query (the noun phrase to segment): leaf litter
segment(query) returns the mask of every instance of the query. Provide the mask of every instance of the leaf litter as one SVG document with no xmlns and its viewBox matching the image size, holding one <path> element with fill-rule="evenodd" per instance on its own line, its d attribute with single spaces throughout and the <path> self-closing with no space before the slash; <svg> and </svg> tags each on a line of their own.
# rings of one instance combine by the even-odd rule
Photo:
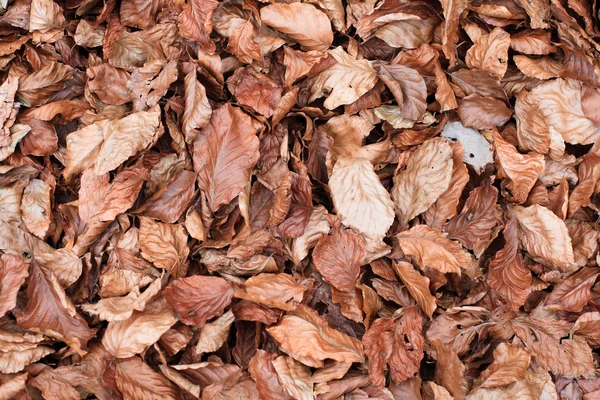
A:
<svg viewBox="0 0 600 400">
<path fill-rule="evenodd" d="M 599 399 L 600 298 L 599 273 L 600 142 L 599 11 L 597 2 L 579 0 L 425 1 L 393 0 L 277 0 L 98 1 L 8 0 L 0 5 L 0 399 L 322 399 Z"/>
</svg>

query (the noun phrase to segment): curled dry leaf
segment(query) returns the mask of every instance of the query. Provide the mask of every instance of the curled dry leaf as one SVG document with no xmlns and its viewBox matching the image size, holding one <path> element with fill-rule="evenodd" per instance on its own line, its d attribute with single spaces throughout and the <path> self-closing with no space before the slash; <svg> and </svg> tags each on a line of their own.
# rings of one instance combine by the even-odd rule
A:
<svg viewBox="0 0 600 400">
<path fill-rule="evenodd" d="M 397 235 L 398 242 L 403 252 L 407 255 L 413 256 L 421 268 L 432 268 L 440 272 L 445 273 L 451 272 L 460 274 L 461 267 L 466 268 L 471 265 L 471 256 L 467 252 L 463 250 L 460 244 L 449 239 L 440 232 L 425 225 L 417 225 L 412 228 Z"/>
<path fill-rule="evenodd" d="M 528 207 L 514 206 L 511 211 L 517 220 L 519 228 L 521 246 L 534 258 L 551 268 L 566 272 L 571 271 L 575 268 L 573 248 L 567 229 L 563 221 L 559 219 L 556 215 L 546 208 L 539 205 L 533 205 Z"/>
<path fill-rule="evenodd" d="M 235 292 L 235 297 L 267 306 L 288 311 L 293 311 L 302 300 L 304 293 L 308 288 L 296 282 L 290 275 L 284 274 L 265 274 L 263 273 L 250 278 L 246 281 L 242 287 Z"/>
<path fill-rule="evenodd" d="M 374 386 L 383 386 L 385 382 L 384 371 L 389 368 L 391 379 L 397 383 L 401 383 L 414 375 L 418 371 L 423 355 L 424 338 L 422 334 L 422 328 L 423 320 L 416 306 L 404 309 L 398 320 L 383 318 L 375 321 L 363 337 L 363 342 L 369 368 L 369 374 Z"/>
<path fill-rule="evenodd" d="M 280 344 L 281 349 L 295 359 L 308 366 L 318 368 L 322 367 L 324 359 L 331 359 L 341 362 L 364 362 L 363 349 L 360 341 L 330 327 L 326 320 L 321 317 L 314 311 L 301 304 L 295 311 L 286 313 L 276 325 L 267 328 L 268 333 Z"/>
<path fill-rule="evenodd" d="M 392 196 L 394 200 L 395 209 L 401 225 L 405 225 L 416 216 L 427 210 L 449 187 L 452 171 L 452 150 L 448 142 L 444 139 L 436 138 L 426 142 L 411 155 L 404 169 L 394 176 L 394 186 L 392 190 Z"/>
<path fill-rule="evenodd" d="M 512 309 L 517 310 L 524 304 L 531 290 L 532 278 L 531 272 L 526 266 L 523 258 L 519 250 L 518 224 L 515 218 L 509 218 L 503 230 L 503 235 L 505 243 L 503 248 L 497 252 L 494 258 L 490 261 L 489 268 L 489 272 L 487 280 L 490 287 L 502 297 Z"/>
<path fill-rule="evenodd" d="M 274 28 L 290 37 L 299 43 L 304 50 L 327 50 L 333 41 L 333 33 L 331 29 L 331 24 L 327 15 L 311 4 L 305 3 L 299 3 L 281 4 L 277 3 L 268 5 L 260 10 L 261 19 L 263 23 Z"/>
<path fill-rule="evenodd" d="M 156 0 L 94 1 L 0 0 L 0 71 L 0 359 L 0 398 L 97 399 L 361 399 L 524 399 L 593 398 L 596 394 L 594 351 L 600 346 L 598 306 L 598 242 L 600 102 L 598 19 L 592 2 L 535 0 L 493 1 L 308 0 L 304 1 L 198 0 L 163 2 Z"/>
</svg>

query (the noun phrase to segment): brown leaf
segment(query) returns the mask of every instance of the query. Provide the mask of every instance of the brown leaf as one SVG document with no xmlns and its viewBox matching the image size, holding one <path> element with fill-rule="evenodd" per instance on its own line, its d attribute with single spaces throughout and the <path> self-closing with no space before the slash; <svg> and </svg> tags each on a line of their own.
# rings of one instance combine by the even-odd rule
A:
<svg viewBox="0 0 600 400">
<path fill-rule="evenodd" d="M 446 58 L 450 61 L 450 65 L 453 66 L 456 64 L 456 48 L 458 40 L 458 30 L 460 22 L 460 17 L 463 12 L 468 6 L 468 1 L 464 0 L 443 0 L 441 3 L 443 9 L 444 21 L 445 19 L 442 29 L 442 49 Z"/>
<path fill-rule="evenodd" d="M 435 377 L 434 381 L 448 390 L 449 393 L 456 399 L 464 399 L 464 389 L 463 391 L 465 366 L 457 355 L 450 346 L 448 346 L 438 340 L 433 340 L 432 344 L 436 352 L 437 360 L 435 371 Z"/>
<path fill-rule="evenodd" d="M 241 288 L 235 291 L 235 297 L 263 305 L 288 311 L 292 311 L 301 303 L 304 293 L 308 288 L 296 282 L 294 278 L 287 274 L 269 274 L 263 273 L 252 277 L 245 282 Z"/>
<path fill-rule="evenodd" d="M 118 390 L 122 393 L 124 398 L 147 400 L 159 398 L 164 399 L 176 399 L 180 398 L 178 391 L 172 383 L 165 377 L 161 374 L 156 372 L 138 357 L 134 357 L 126 360 L 120 360 L 115 366 L 115 383 Z"/>
<path fill-rule="evenodd" d="M 329 183 L 332 198 L 335 209 L 342 223 L 355 228 L 368 237 L 376 239 L 382 239 L 394 221 L 393 204 L 389 194 L 384 188 L 375 172 L 371 163 L 367 160 L 348 157 L 341 157 L 336 163 L 330 176 Z"/>
<path fill-rule="evenodd" d="M 459 201 L 464 188 L 469 179 L 468 171 L 462 160 L 464 153 L 464 149 L 460 143 L 457 143 L 452 146 L 452 160 L 453 164 L 450 182 L 446 191 L 440 195 L 436 201 L 422 214 L 425 221 L 430 227 L 440 229 L 446 222 L 449 219 L 456 215 Z"/>
<path fill-rule="evenodd" d="M 257 389 L 262 399 L 269 400 L 290 400 L 293 398 L 284 392 L 283 388 L 278 378 L 277 373 L 273 365 L 273 361 L 277 358 L 277 355 L 272 353 L 268 353 L 262 350 L 257 350 L 257 352 L 250 362 L 248 371 L 257 384 Z"/>
<path fill-rule="evenodd" d="M 495 126 L 501 127 L 508 122 L 512 115 L 512 112 L 503 101 L 484 97 L 478 94 L 472 94 L 458 101 L 458 113 L 464 126 L 480 130 L 491 129 Z"/>
<path fill-rule="evenodd" d="M 351 104 L 374 87 L 377 82 L 377 74 L 372 65 L 366 60 L 357 60 L 348 54 L 340 47 L 336 47 L 335 49 L 328 52 L 337 62 L 319 74 L 307 80 L 307 85 L 309 92 L 308 102 L 311 102 L 321 97 L 328 92 L 329 94 L 323 105 L 328 109 L 332 110 L 341 105 Z"/>
<path fill-rule="evenodd" d="M 385 383 L 384 371 L 389 367 L 391 379 L 396 383 L 400 383 L 408 379 L 418 372 L 423 356 L 424 338 L 422 334 L 423 319 L 416 307 L 405 308 L 398 320 L 384 318 L 376 319 L 362 339 L 369 369 L 369 375 L 374 385 L 382 387 Z"/>
<path fill-rule="evenodd" d="M 194 196 L 195 192 L 195 187 L 196 175 L 190 171 L 184 170 L 177 173 L 144 204 L 138 211 L 148 217 L 157 219 L 164 222 L 171 223 L 177 222 L 187 207 Z"/>
<path fill-rule="evenodd" d="M 21 286 L 25 281 L 29 274 L 27 266 L 22 258 L 11 254 L 3 254 L 0 258 L 0 317 L 2 317 L 16 306 L 17 302 L 17 296 Z"/>
<path fill-rule="evenodd" d="M 164 296 L 175 311 L 180 321 L 188 325 L 194 325 L 200 327 L 204 326 L 207 320 L 213 317 L 221 315 L 225 309 L 230 303 L 234 293 L 234 290 L 231 284 L 222 278 L 207 276 L 191 276 L 191 277 L 176 279 L 167 286 L 163 292 Z"/>
<path fill-rule="evenodd" d="M 555 310 L 565 310 L 573 312 L 581 312 L 593 296 L 591 290 L 595 282 L 599 272 L 591 268 L 582 268 L 581 270 L 563 280 L 555 286 L 551 293 L 545 298 L 544 303 L 548 309 Z"/>
<path fill-rule="evenodd" d="M 530 355 L 526 350 L 506 343 L 501 343 L 494 351 L 494 360 L 487 369 L 483 371 L 479 379 L 481 383 L 477 387 L 488 388 L 492 388 L 507 385 L 524 379 L 530 362 Z"/>
<path fill-rule="evenodd" d="M 432 229 L 425 225 L 416 225 L 410 229 L 396 235 L 399 244 L 403 252 L 407 255 L 414 256 L 418 264 L 423 268 L 432 268 L 443 273 L 451 272 L 460 274 L 461 267 L 466 268 L 470 266 L 471 262 L 471 257 L 467 252 L 462 249 L 461 245 L 445 237 L 441 232 Z"/>
<path fill-rule="evenodd" d="M 539 205 L 534 205 L 527 207 L 516 206 L 511 209 L 518 222 L 521 246 L 528 252 L 531 257 L 538 260 L 551 268 L 566 272 L 571 271 L 575 268 L 573 250 L 570 238 L 566 227 L 563 221 L 546 208 Z"/>
<path fill-rule="evenodd" d="M 517 95 L 515 105 L 515 117 L 517 125 L 517 135 L 519 143 L 519 147 L 523 149 L 545 154 L 549 151 L 551 138 L 549 128 L 543 116 L 540 111 L 538 102 L 530 92 L 523 90 Z"/>
<path fill-rule="evenodd" d="M 304 50 L 308 51 L 313 50 L 327 50 L 333 41 L 333 34 L 329 19 L 326 14 L 319 10 L 311 4 L 303 3 L 295 3 L 285 4 L 277 3 L 268 5 L 260 10 L 260 15 L 263 23 L 287 35 L 298 42 Z"/>
<path fill-rule="evenodd" d="M 474 250 L 476 255 L 480 255 L 487 247 L 494 237 L 494 228 L 501 223 L 500 215 L 496 207 L 496 203 L 498 198 L 498 190 L 492 185 L 490 180 L 483 182 L 483 185 L 473 190 L 470 194 L 460 214 L 450 220 L 450 222 L 446 225 L 445 230 L 449 234 L 449 238 L 461 242 L 467 249 Z"/>
<path fill-rule="evenodd" d="M 73 69 L 66 65 L 55 62 L 47 65 L 43 68 L 19 80 L 19 88 L 17 92 L 17 97 L 26 104 L 35 105 L 42 105 L 55 93 L 66 87 L 66 81 L 72 78 L 73 74 Z M 49 4 L 58 7 L 52 0 L 35 0 L 45 4 Z"/>
<path fill-rule="evenodd" d="M 135 311 L 127 320 L 109 322 L 101 342 L 107 350 L 117 358 L 124 358 L 131 357 L 143 352 L 150 346 L 158 341 L 162 335 L 170 329 L 177 321 L 174 311 L 163 296 L 146 305 L 143 311 Z"/>
<path fill-rule="evenodd" d="M 296 310 L 285 315 L 277 325 L 267 328 L 268 333 L 280 344 L 280 349 L 305 365 L 318 368 L 323 366 L 323 360 L 332 359 L 341 362 L 364 362 L 361 342 L 339 331 L 329 327 L 328 323 L 313 310 L 301 305 Z"/>
<path fill-rule="evenodd" d="M 424 143 L 410 156 L 405 169 L 394 176 L 394 185 L 392 192 L 396 210 L 401 226 L 405 225 L 416 216 L 422 213 L 432 206 L 439 197 L 449 188 L 452 172 L 452 149 L 446 139 L 434 138 Z"/>
<path fill-rule="evenodd" d="M 553 128 L 563 137 L 566 142 L 574 144 L 587 144 L 594 143 L 600 136 L 600 129 L 585 115 L 582 104 L 581 83 L 571 80 L 561 79 L 557 79 L 542 84 L 533 89 L 531 93 L 536 100 L 548 126 Z"/>
<path fill-rule="evenodd" d="M 599 235 L 592 224 L 581 221 L 573 220 L 567 220 L 565 222 L 571 238 L 576 265 L 585 266 L 590 258 L 595 254 L 598 244 L 598 237 Z"/>
<path fill-rule="evenodd" d="M 274 115 L 281 100 L 282 94 L 282 88 L 276 82 L 264 75 L 255 71 L 252 67 L 239 68 L 227 81 L 228 88 L 241 104 L 250 107 L 260 114 L 268 118 Z M 301 3 L 291 3 L 295 5 Z"/>
<path fill-rule="evenodd" d="M 505 242 L 504 246 L 491 261 L 489 265 L 489 272 L 487 280 L 489 286 L 503 298 L 512 309 L 517 310 L 525 303 L 530 292 L 530 288 L 532 283 L 532 275 L 530 270 L 526 267 L 522 256 L 519 252 L 518 225 L 515 218 L 510 218 L 506 223 L 503 232 Z"/>
<path fill-rule="evenodd" d="M 475 68 L 485 70 L 489 72 L 500 79 L 502 79 L 508 67 L 508 52 L 511 42 L 510 36 L 507 32 L 496 26 L 488 35 L 484 35 L 477 40 L 474 44 L 467 52 L 465 59 L 466 63 L 469 68 Z"/>
<path fill-rule="evenodd" d="M 406 286 L 407 289 L 413 298 L 417 303 L 423 312 L 431 318 L 437 307 L 436 298 L 430 291 L 430 279 L 420 274 L 410 263 L 401 261 L 393 264 L 393 268 Z"/>
<path fill-rule="evenodd" d="M 272 362 L 285 392 L 293 398 L 300 400 L 309 400 L 314 399 L 313 390 L 313 384 L 310 369 L 302 364 L 289 357 L 279 356 Z"/>
<path fill-rule="evenodd" d="M 214 51 L 215 47 L 209 36 L 212 30 L 212 17 L 215 10 L 219 4 L 216 0 L 195 0 L 189 2 L 181 13 L 178 18 L 178 27 L 182 35 L 187 39 L 196 41 L 203 49 L 209 52 Z"/>
<path fill-rule="evenodd" d="M 416 121 L 420 121 L 426 109 L 427 103 L 426 104 L 427 89 L 422 76 L 414 69 L 399 64 L 387 65 L 380 62 L 375 64 L 379 77 L 391 91 L 399 105 L 401 105 L 403 117 L 409 119 Z"/>
<path fill-rule="evenodd" d="M 229 311 L 213 321 L 205 325 L 200 332 L 199 340 L 196 346 L 196 351 L 199 353 L 208 353 L 216 351 L 223 346 L 228 337 L 230 328 L 235 318 L 232 311 Z"/>
<path fill-rule="evenodd" d="M 185 109 L 182 121 L 182 128 L 187 143 L 192 142 L 198 133 L 195 129 L 202 129 L 210 122 L 212 110 L 207 97 L 205 87 L 196 79 L 196 70 L 193 64 L 191 70 L 185 77 L 184 83 L 185 87 Z"/>
<path fill-rule="evenodd" d="M 213 112 L 209 123 L 196 138 L 193 151 L 194 168 L 198 175 L 198 186 L 205 193 L 210 209 L 214 212 L 237 196 L 241 190 L 250 180 L 251 170 L 259 159 L 259 141 L 255 134 L 257 129 L 253 124 L 249 116 L 239 109 L 227 104 Z"/>
<path fill-rule="evenodd" d="M 27 294 L 29 298 L 27 305 L 23 312 L 16 315 L 18 327 L 36 331 L 65 342 L 80 354 L 84 354 L 87 343 L 94 335 L 95 331 L 89 328 L 86 322 L 77 312 L 73 304 L 49 268 L 39 264 L 34 259 L 30 267 L 30 277 L 27 289 Z"/>
<path fill-rule="evenodd" d="M 509 199 L 519 204 L 525 202 L 530 191 L 534 185 L 540 173 L 544 170 L 545 162 L 543 155 L 532 152 L 524 155 L 519 153 L 514 146 L 503 139 L 496 130 L 494 133 L 494 145 L 496 162 L 499 173 L 499 177 L 504 179 L 502 182 L 503 194 Z"/>
<path fill-rule="evenodd" d="M 513 324 L 516 334 L 525 344 L 542 367 L 556 374 L 561 374 L 567 377 L 584 377 L 593 375 L 593 363 L 591 349 L 583 338 L 577 336 L 572 339 L 562 340 L 560 339 L 567 334 L 569 325 L 566 321 L 520 317 L 513 320 Z"/>
<path fill-rule="evenodd" d="M 313 252 L 313 261 L 318 270 L 328 283 L 340 291 L 353 292 L 360 274 L 360 267 L 363 259 L 366 254 L 364 247 L 362 238 L 358 235 L 351 231 L 342 229 L 338 218 L 330 218 L 330 224 L 333 229 L 332 233 L 323 237 L 316 245 Z"/>
<path fill-rule="evenodd" d="M 29 231 L 40 238 L 44 238 L 50 226 L 52 213 L 51 212 L 51 205 L 52 189 L 50 185 L 39 179 L 32 179 L 23 192 L 23 196 L 21 202 L 21 210 L 23 221 Z"/>
<path fill-rule="evenodd" d="M 588 153 L 582 157 L 581 163 L 578 166 L 578 184 L 572 192 L 569 198 L 569 209 L 568 214 L 570 218 L 574 213 L 582 207 L 588 207 L 591 203 L 591 197 L 594 192 L 598 182 L 600 179 L 600 155 L 593 153 Z"/>
<path fill-rule="evenodd" d="M 145 259 L 155 264 L 158 267 L 171 271 L 177 278 L 181 272 L 181 268 L 189 253 L 189 249 L 187 246 L 187 234 L 182 226 L 157 222 L 145 217 L 140 217 L 140 242 L 139 244 L 142 255 Z"/>
<path fill-rule="evenodd" d="M 510 48 L 521 53 L 532 55 L 546 55 L 556 51 L 556 47 L 551 42 L 551 37 L 550 32 L 535 29 L 537 30 L 525 30 L 517 33 L 511 36 Z"/>
</svg>

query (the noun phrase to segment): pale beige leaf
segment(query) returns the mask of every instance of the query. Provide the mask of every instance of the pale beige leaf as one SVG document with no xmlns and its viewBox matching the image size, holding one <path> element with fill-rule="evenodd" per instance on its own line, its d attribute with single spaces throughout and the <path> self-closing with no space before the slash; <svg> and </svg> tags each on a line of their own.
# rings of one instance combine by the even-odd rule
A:
<svg viewBox="0 0 600 400">
<path fill-rule="evenodd" d="M 95 167 L 96 174 L 102 174 L 114 170 L 130 157 L 135 155 L 140 151 L 146 148 L 152 141 L 160 123 L 160 111 L 142 111 L 130 115 L 124 118 L 109 123 L 104 133 L 104 142 L 99 152 Z"/>
<path fill-rule="evenodd" d="M 511 42 L 510 35 L 501 28 L 497 27 L 489 33 L 479 38 L 467 52 L 465 62 L 469 68 L 486 70 L 499 79 L 502 79 L 508 67 L 508 51 Z"/>
<path fill-rule="evenodd" d="M 309 368 L 295 360 L 289 357 L 281 356 L 272 361 L 275 370 L 282 384 L 284 390 L 288 395 L 297 400 L 313 400 L 313 383 L 311 377 L 311 373 Z"/>
<path fill-rule="evenodd" d="M 0 386 L 0 399 L 5 400 L 16 398 L 17 394 L 21 392 L 26 390 L 26 382 L 28 375 L 27 373 L 23 373 L 12 377 L 8 380 L 3 382 Z"/>
<path fill-rule="evenodd" d="M 328 214 L 326 209 L 322 206 L 318 206 L 314 208 L 309 221 L 304 230 L 304 232 L 300 237 L 293 239 L 292 250 L 292 255 L 294 263 L 298 265 L 301 261 L 307 257 L 310 250 L 320 240 L 322 236 L 328 233 L 330 229 L 327 216 Z"/>
<path fill-rule="evenodd" d="M 550 128 L 556 130 L 564 139 L 567 143 L 576 144 L 590 144 L 596 142 L 600 136 L 600 127 L 596 126 L 593 121 L 587 118 L 583 110 L 581 90 L 581 83 L 572 80 L 564 79 L 557 79 L 542 84 L 533 89 L 531 93 L 538 103 L 540 110 L 544 117 L 546 122 Z"/>
<path fill-rule="evenodd" d="M 36 260 L 41 264 L 51 269 L 61 285 L 66 288 L 77 281 L 81 275 L 82 271 L 82 261 L 73 251 L 67 248 L 61 248 L 49 253 L 40 253 L 35 256 Z"/>
<path fill-rule="evenodd" d="M 0 188 L 0 210 L 3 210 L 0 214 L 0 219 L 6 222 L 13 222 L 17 223 L 21 221 L 21 204 L 23 189 L 27 186 L 28 182 L 26 179 L 22 179 L 9 186 L 8 185 Z"/>
<path fill-rule="evenodd" d="M 459 243 L 450 240 L 443 235 L 440 231 L 432 229 L 425 225 L 416 225 L 410 229 L 400 233 L 396 236 L 399 244 L 403 252 L 407 255 L 414 256 L 421 268 L 432 268 L 444 273 L 452 272 L 460 274 L 461 267 L 466 268 L 470 266 L 471 262 L 471 257 L 462 247 Z"/>
<path fill-rule="evenodd" d="M 326 321 L 313 310 L 301 304 L 295 311 L 284 315 L 278 324 L 267 328 L 268 333 L 280 344 L 280 349 L 298 361 L 308 366 L 318 368 L 323 367 L 325 359 L 331 359 L 341 362 L 364 362 L 362 343 L 358 340 L 330 327 Z"/>
<path fill-rule="evenodd" d="M 535 372 L 532 370 L 528 370 L 522 379 L 505 387 L 485 388 L 478 388 L 466 397 L 467 400 L 504 400 L 508 399 L 531 400 L 558 400 L 556 389 L 551 377 L 546 371 Z"/>
<path fill-rule="evenodd" d="M 216 351 L 221 348 L 227 339 L 231 325 L 232 325 L 235 319 L 233 312 L 230 310 L 212 322 L 208 323 L 201 329 L 199 339 L 195 349 L 199 353 L 208 353 Z"/>
<path fill-rule="evenodd" d="M 50 226 L 52 213 L 51 206 L 52 187 L 45 182 L 39 179 L 34 179 L 29 182 L 28 186 L 24 188 L 21 204 L 21 212 L 23 221 L 30 232 L 43 240 Z"/>
<path fill-rule="evenodd" d="M 66 138 L 67 147 L 66 152 L 66 164 L 63 173 L 66 181 L 70 181 L 74 177 L 93 165 L 100 151 L 104 138 L 104 132 L 108 124 L 108 120 L 102 120 L 71 133 Z"/>
<path fill-rule="evenodd" d="M 377 75 L 373 67 L 369 61 L 365 60 L 357 60 L 345 52 L 340 46 L 328 52 L 337 62 L 307 82 L 309 90 L 309 103 L 325 95 L 325 93 L 329 93 L 324 105 L 327 109 L 332 110 L 341 105 L 351 104 L 375 86 L 377 82 Z"/>
<path fill-rule="evenodd" d="M 396 212 L 401 226 L 405 226 L 412 219 L 427 210 L 448 188 L 452 173 L 452 150 L 447 140 L 440 138 L 436 138 L 427 141 L 422 145 L 410 156 L 405 169 L 394 176 L 394 185 L 392 192 Z"/>
<path fill-rule="evenodd" d="M 476 172 L 480 173 L 484 170 L 486 165 L 493 162 L 493 154 L 489 142 L 478 131 L 466 127 L 458 122 L 448 122 L 444 127 L 440 136 L 456 141 L 460 142 L 464 150 L 462 154 L 462 161 L 472 166 Z"/>
<path fill-rule="evenodd" d="M 323 51 L 327 50 L 333 41 L 333 34 L 330 21 L 326 14 L 319 10 L 311 4 L 303 3 L 292 3 L 288 4 L 280 3 L 275 3 L 262 8 L 260 12 L 262 23 L 266 24 L 287 35 L 298 42 L 305 51 L 318 50 Z"/>
<path fill-rule="evenodd" d="M 155 264 L 157 267 L 172 271 L 176 275 L 180 266 L 184 264 L 190 251 L 187 245 L 187 235 L 183 226 L 176 224 L 168 224 L 155 221 L 145 217 L 140 217 L 140 233 L 139 244 L 142 255 L 145 259 Z"/>
<path fill-rule="evenodd" d="M 65 24 L 64 12 L 61 7 L 52 0 L 32 0 L 31 5 L 31 10 L 29 20 L 29 31 L 31 32 L 38 31 L 42 33 L 47 33 L 54 30 L 63 28 Z"/>
<path fill-rule="evenodd" d="M 160 297 L 152 303 L 147 305 L 143 312 L 136 311 L 127 320 L 111 322 L 108 325 L 102 339 L 102 343 L 107 350 L 116 357 L 121 358 L 131 357 L 142 352 L 148 347 L 158 341 L 160 337 L 176 323 L 177 319 L 173 310 L 166 301 L 164 297 Z"/>
<path fill-rule="evenodd" d="M 161 278 L 157 279 L 140 294 L 139 288 L 136 286 L 127 296 L 121 297 L 112 297 L 104 298 L 95 303 L 81 305 L 81 309 L 87 313 L 96 316 L 102 320 L 109 321 L 122 321 L 130 318 L 134 311 L 143 311 L 147 303 L 152 300 L 154 296 L 160 292 L 161 288 Z"/>
<path fill-rule="evenodd" d="M 387 190 L 383 187 L 370 162 L 366 160 L 349 157 L 340 157 L 336 163 L 329 179 L 329 185 L 333 202 L 336 212 L 343 224 L 355 228 L 368 237 L 375 239 L 382 239 L 394 221 L 393 203 Z"/>
<path fill-rule="evenodd" d="M 547 208 L 536 204 L 528 207 L 515 206 L 511 209 L 519 224 L 519 229 L 521 233 L 520 239 L 522 247 L 529 253 L 531 257 L 551 268 L 566 272 L 572 271 L 577 268 L 574 259 L 573 247 L 565 223 Z"/>
<path fill-rule="evenodd" d="M 194 129 L 201 129 L 209 123 L 212 112 L 206 93 L 204 86 L 196 79 L 196 70 L 194 66 L 192 71 L 187 74 L 184 81 L 185 89 L 185 109 L 182 120 L 182 129 L 188 143 L 199 133 Z"/>
</svg>

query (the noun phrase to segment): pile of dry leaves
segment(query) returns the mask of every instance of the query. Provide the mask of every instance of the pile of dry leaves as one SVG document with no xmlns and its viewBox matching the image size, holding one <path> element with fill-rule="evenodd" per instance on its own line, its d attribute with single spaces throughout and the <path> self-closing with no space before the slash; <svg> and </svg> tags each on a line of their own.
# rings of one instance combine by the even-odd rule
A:
<svg viewBox="0 0 600 400">
<path fill-rule="evenodd" d="M 297 0 L 0 0 L 0 399 L 263 399 L 267 400 L 402 399 L 599 399 L 600 295 L 597 217 L 600 198 L 600 37 L 597 1 L 575 0 Z"/>
</svg>

